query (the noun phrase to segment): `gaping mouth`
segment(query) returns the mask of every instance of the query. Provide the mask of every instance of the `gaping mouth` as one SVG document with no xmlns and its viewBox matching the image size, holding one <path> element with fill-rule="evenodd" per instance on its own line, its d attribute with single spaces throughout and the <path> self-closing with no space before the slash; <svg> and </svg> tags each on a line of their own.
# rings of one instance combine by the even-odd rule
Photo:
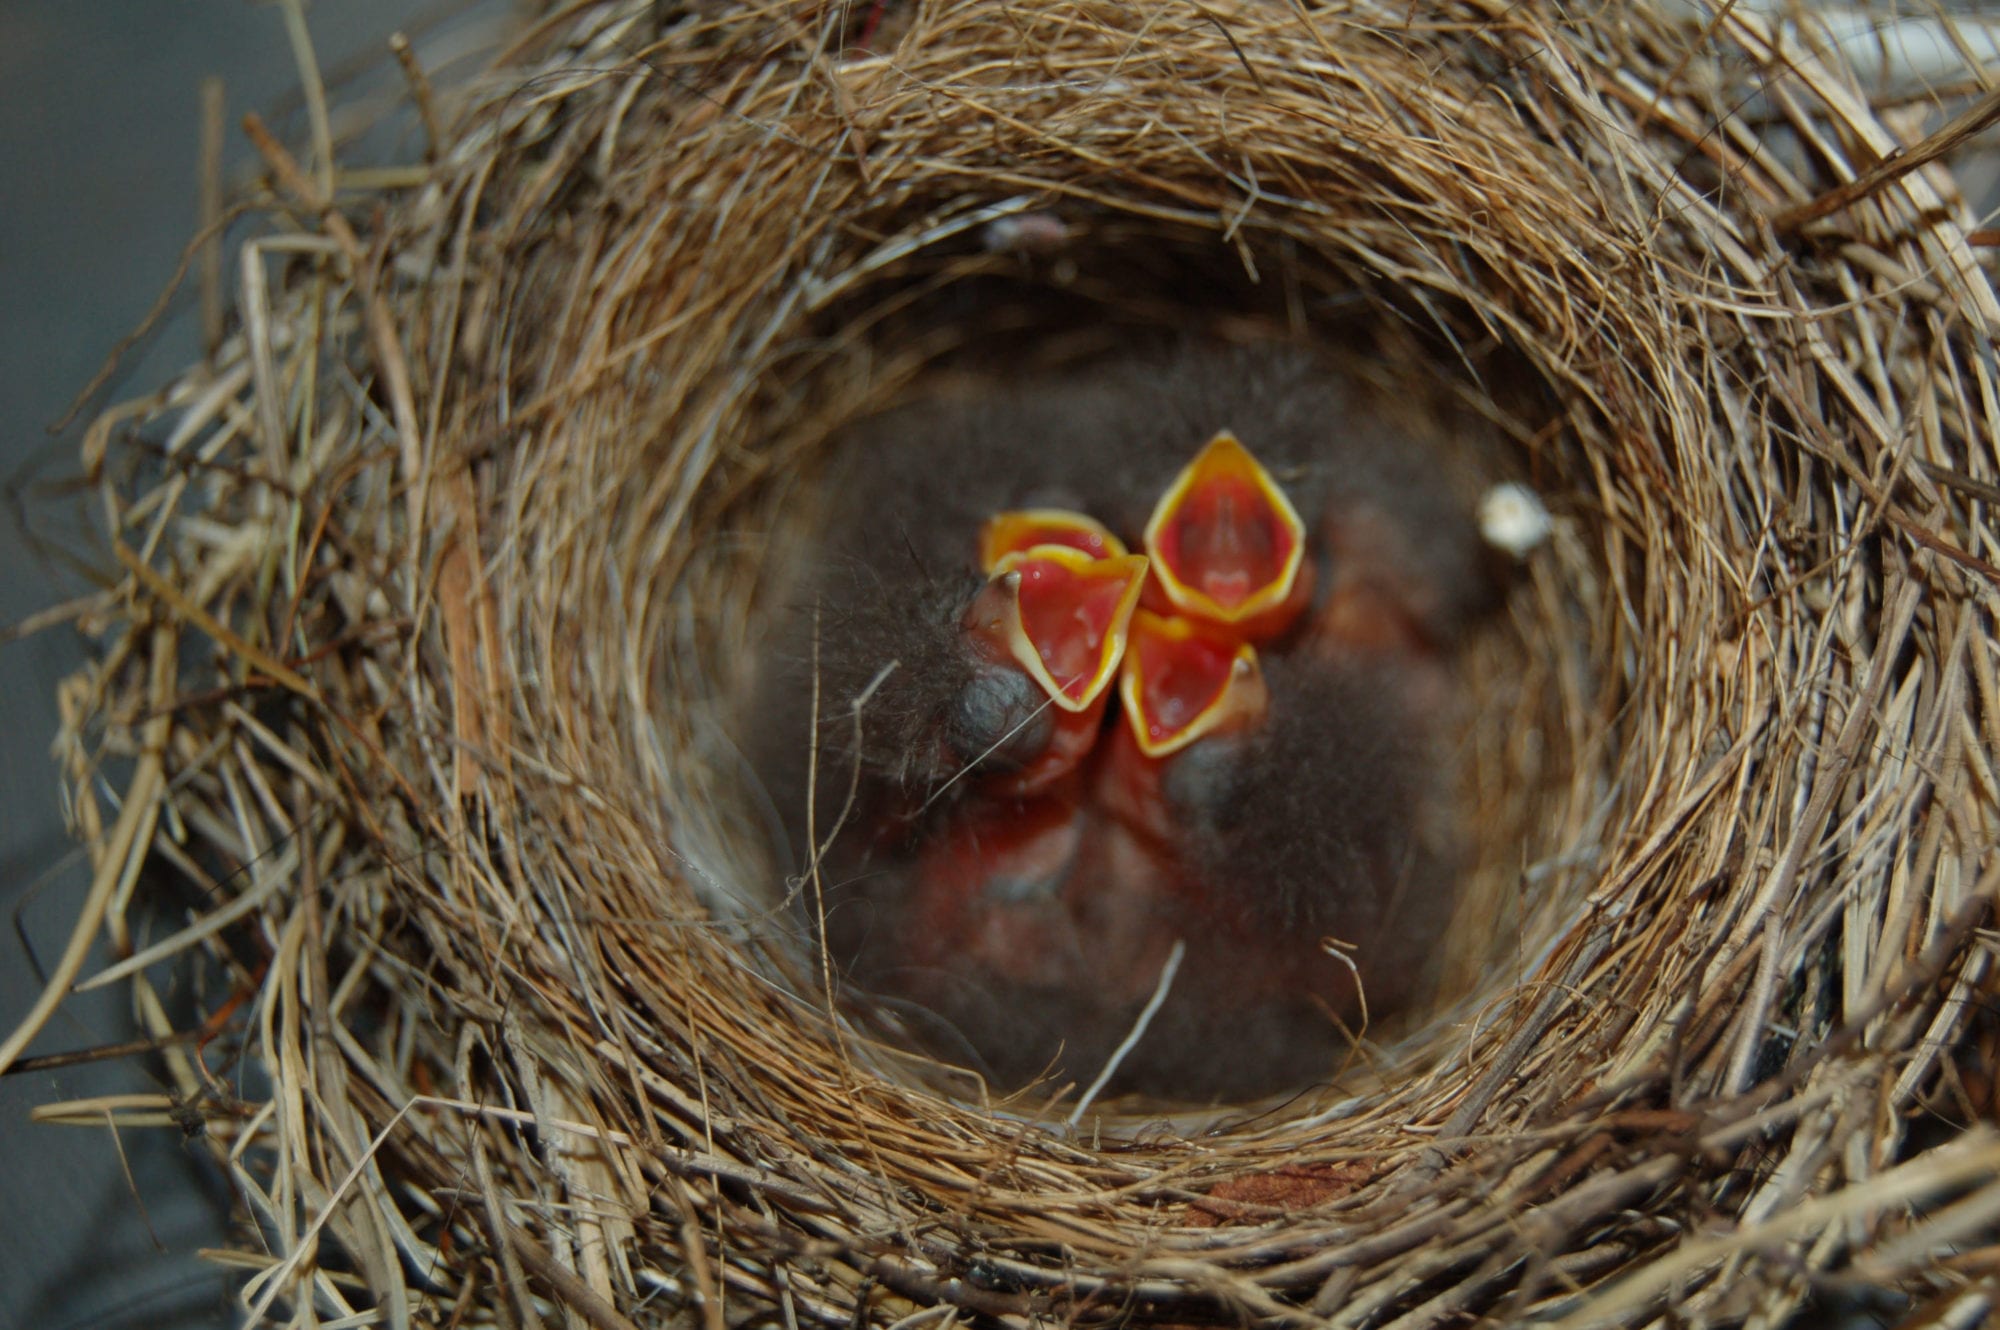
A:
<svg viewBox="0 0 2000 1330">
<path fill-rule="evenodd" d="M 1125 556 L 1128 552 L 1123 543 L 1103 524 L 1085 514 L 1054 508 L 1005 510 L 988 519 L 982 527 L 980 539 L 980 561 L 982 570 L 990 574 L 1004 557 L 1042 546 L 1053 545 L 1071 547 L 1097 560 Z"/>
<path fill-rule="evenodd" d="M 1066 544 L 1041 544 L 1002 555 L 993 566 L 991 578 L 968 609 L 966 627 L 973 638 L 1004 658 L 1013 660 L 1045 689 L 1057 707 L 1076 713 L 1087 709 L 1109 685 L 1125 652 L 1129 627 L 1150 563 L 1144 556 L 1122 554 L 1099 558 Z"/>
<path fill-rule="evenodd" d="M 1247 728 L 1261 722 L 1270 701 L 1254 648 L 1228 632 L 1186 617 L 1157 615 L 1141 609 L 1134 615 L 1120 685 L 1125 712 L 1142 753 L 1155 758 L 1167 756 L 1210 734 Z"/>
<path fill-rule="evenodd" d="M 1299 592 L 1305 541 L 1305 526 L 1280 486 L 1230 431 L 1218 432 L 1163 494 L 1145 530 L 1145 542 L 1160 587 L 1169 603 L 1181 613 L 1241 628 L 1284 610 L 1284 623 L 1304 605 Z M 1258 622 L 1259 637 L 1281 630 L 1283 623 Z"/>
</svg>

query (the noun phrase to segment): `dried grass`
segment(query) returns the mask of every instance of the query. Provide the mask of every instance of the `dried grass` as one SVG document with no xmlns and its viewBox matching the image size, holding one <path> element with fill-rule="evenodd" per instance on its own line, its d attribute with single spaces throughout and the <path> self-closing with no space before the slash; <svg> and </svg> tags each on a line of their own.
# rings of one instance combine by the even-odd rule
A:
<svg viewBox="0 0 2000 1330">
<path fill-rule="evenodd" d="M 1552 1318 L 1563 1325 L 1777 1323 L 1817 1290 L 1859 1282 L 1981 1310 L 2000 1184 L 1993 1114 L 1996 787 L 1995 295 L 1950 174 L 1815 45 L 1738 7 L 1691 26 L 1639 4 L 1576 22 L 1553 4 L 1139 6 L 1024 2 L 897 7 L 866 55 L 840 12 L 790 2 L 706 8 L 658 31 L 659 6 L 579 2 L 546 17 L 456 112 L 420 82 L 436 165 L 357 193 L 323 153 L 302 169 L 265 135 L 267 231 L 242 254 L 235 330 L 165 395 L 107 412 L 86 444 L 126 582 L 94 610 L 103 651 L 65 690 L 62 757 L 97 877 L 45 1001 L 0 1052 L 16 1060 L 103 936 L 178 1082 L 174 1097 L 48 1106 L 50 1120 L 204 1123 L 254 1225 L 237 1254 L 252 1322 L 504 1324 L 949 1324 L 966 1318 L 1399 1326 Z M 1209 319 L 1234 301 L 1310 329 L 1333 299 L 1478 369 L 1506 358 L 1538 392 L 1486 401 L 1562 520 L 1500 627 L 1472 648 L 1469 777 L 1485 801 L 1478 869 L 1455 960 L 1471 995 L 1328 1090 L 1225 1121 L 1092 1115 L 1071 1133 L 1059 1094 L 993 1106 L 828 1014 L 815 973 L 784 943 L 730 733 L 801 476 L 830 430 L 953 350 L 1099 320 Z M 146 862 L 196 883 L 212 909 L 162 940 L 126 924 Z M 1056 262 L 982 247 L 989 221 L 1050 211 L 1071 233 Z M 169 958 L 202 984 L 203 1037 L 178 1040 L 157 984 Z M 953 305 L 971 283 L 1023 298 Z"/>
</svg>

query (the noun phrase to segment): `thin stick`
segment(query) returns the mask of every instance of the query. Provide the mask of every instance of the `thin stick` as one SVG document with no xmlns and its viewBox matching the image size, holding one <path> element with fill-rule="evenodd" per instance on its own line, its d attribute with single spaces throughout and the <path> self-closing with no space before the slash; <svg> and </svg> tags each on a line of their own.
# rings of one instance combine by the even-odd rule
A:
<svg viewBox="0 0 2000 1330">
<path fill-rule="evenodd" d="M 224 145 L 226 100 L 225 86 L 221 77 L 209 76 L 200 83 L 200 131 L 198 196 L 200 317 L 204 351 L 212 359 L 220 348 L 224 332 L 222 225 L 222 161 Z"/>
<path fill-rule="evenodd" d="M 144 587 L 178 615 L 198 627 L 272 680 L 309 699 L 317 699 L 319 693 L 309 681 L 223 624 L 206 610 L 192 602 L 180 589 L 149 566 L 121 542 L 113 542 L 113 553 Z"/>
<path fill-rule="evenodd" d="M 280 0 L 288 39 L 298 71 L 310 126 L 315 159 L 313 165 L 320 198 L 331 200 L 334 194 L 334 152 L 325 89 L 305 15 L 302 0 Z"/>
<path fill-rule="evenodd" d="M 104 592 L 92 592 L 36 612 L 11 624 L 0 625 L 0 645 L 28 638 L 59 624 L 74 621 L 89 614 L 102 612 L 109 608 L 110 602 Z"/>
<path fill-rule="evenodd" d="M 161 1037 L 144 1038 L 58 1053 L 19 1058 L 0 1075 L 18 1075 L 55 1070 L 102 1061 L 119 1059 L 159 1051 L 168 1046 L 190 1043 L 205 1038 L 206 1029 L 177 1030 Z"/>
<path fill-rule="evenodd" d="M 425 133 L 424 159 L 428 163 L 435 162 L 443 135 L 434 104 L 432 85 L 416 56 L 408 37 L 399 30 L 390 36 L 389 45 L 400 65 Z"/>
<path fill-rule="evenodd" d="M 1771 225 L 1780 232 L 1792 231 L 1856 203 L 1906 175 L 1944 156 L 2000 120 L 2000 89 L 1978 100 L 1915 146 L 1893 152 L 1843 186 L 1831 190 L 1808 202 L 1785 209 L 1772 216 Z"/>
<path fill-rule="evenodd" d="M 150 839 L 159 811 L 160 796 L 165 787 L 164 758 L 172 727 L 172 712 L 162 709 L 146 722 L 144 743 L 117 822 L 97 861 L 92 882 L 63 953 L 32 1007 L 0 1047 L 0 1075 L 5 1071 L 36 1036 L 65 997 L 85 963 L 112 898 L 126 890 L 144 858 L 143 847 Z M 157 700 L 170 692 L 176 666 L 177 633 L 163 623 L 153 631 L 151 693 Z"/>
<path fill-rule="evenodd" d="M 900 661 L 892 660 L 880 669 L 870 682 L 853 701 L 850 707 L 857 758 L 851 767 L 848 786 L 841 809 L 823 841 L 816 844 L 814 851 L 816 862 L 830 852 L 832 844 L 844 828 L 858 798 L 861 769 L 861 762 L 858 756 L 863 735 L 864 709 L 876 691 L 900 666 Z M 818 702 L 815 691 L 815 709 Z"/>
<path fill-rule="evenodd" d="M 1164 964 L 1155 989 L 1136 1019 L 1132 1028 L 1114 1051 L 1096 1078 L 1086 1090 L 1066 1120 L 1066 1124 L 1073 1129 L 1096 1097 L 1109 1082 L 1129 1053 L 1135 1048 L 1166 999 L 1184 957 L 1186 948 L 1184 940 L 1177 939 Z"/>
<path fill-rule="evenodd" d="M 637 1330 L 636 1325 L 620 1313 L 588 1285 L 554 1257 L 545 1247 L 517 1225 L 503 1220 L 505 1236 L 510 1247 L 533 1272 L 551 1285 L 558 1300 L 598 1330 Z"/>
</svg>

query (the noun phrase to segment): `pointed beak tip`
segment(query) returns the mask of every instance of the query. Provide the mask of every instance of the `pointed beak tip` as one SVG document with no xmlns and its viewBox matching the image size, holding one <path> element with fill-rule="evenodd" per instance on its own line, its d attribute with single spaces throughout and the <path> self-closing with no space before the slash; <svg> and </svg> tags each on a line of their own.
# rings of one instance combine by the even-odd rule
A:
<svg viewBox="0 0 2000 1330">
<path fill-rule="evenodd" d="M 1080 713 L 1093 705 L 1113 683 L 1126 648 L 1131 618 L 1137 606 L 1150 565 L 1146 556 L 1123 554 L 1102 559 L 1070 547 L 1045 545 L 1004 555 L 992 580 L 1002 584 L 1009 603 L 1004 616 L 1004 648 L 1010 657 L 1041 685 L 1055 707 Z"/>
</svg>

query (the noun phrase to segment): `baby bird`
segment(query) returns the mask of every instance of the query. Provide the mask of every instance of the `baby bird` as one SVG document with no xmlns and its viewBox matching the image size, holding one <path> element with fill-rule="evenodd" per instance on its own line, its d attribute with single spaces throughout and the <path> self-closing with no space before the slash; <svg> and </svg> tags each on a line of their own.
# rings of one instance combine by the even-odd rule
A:
<svg viewBox="0 0 2000 1330">
<path fill-rule="evenodd" d="M 1188 1101 L 1261 1094 L 1332 1074 L 1349 1048 L 1348 1026 L 1414 999 L 1453 889 L 1454 845 L 1438 717 L 1450 699 L 1450 648 L 1496 590 L 1472 515 L 1481 481 L 1468 452 L 1475 429 L 1431 404 L 1378 392 L 1304 347 L 1195 345 L 914 403 L 851 429 L 836 503 L 759 703 L 758 765 L 806 862 L 806 804 L 823 845 L 821 941 L 853 985 L 914 1012 L 932 1047 L 1012 1087 L 1045 1073 L 1089 1080 L 1131 1031 L 1179 942 L 1184 956 L 1160 1007 L 1121 1064 L 1111 1088 Z M 1054 612 L 1024 603 L 1018 561 L 1040 536 L 993 536 L 997 517 L 1053 512 L 1094 517 L 1111 546 L 1077 556 Z M 1107 684 L 1123 653 L 1117 703 Z"/>
</svg>

